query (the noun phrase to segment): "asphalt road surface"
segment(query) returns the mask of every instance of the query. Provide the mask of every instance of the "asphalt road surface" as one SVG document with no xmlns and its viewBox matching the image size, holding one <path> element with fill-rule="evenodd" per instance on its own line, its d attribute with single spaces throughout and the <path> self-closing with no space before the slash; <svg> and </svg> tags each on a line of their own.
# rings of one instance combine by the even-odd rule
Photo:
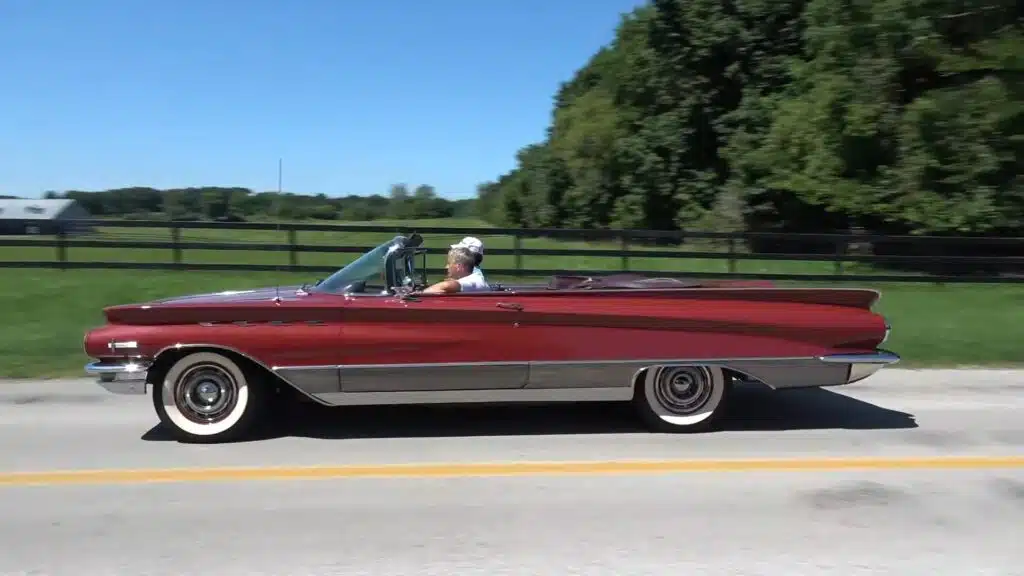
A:
<svg viewBox="0 0 1024 576">
<path fill-rule="evenodd" d="M 699 435 L 658 435 L 639 430 L 629 411 L 614 407 L 296 409 L 271 437 L 233 445 L 198 446 L 173 443 L 157 428 L 148 398 L 109 396 L 90 381 L 0 383 L 0 574 L 87 575 L 397 575 L 500 576 L 685 574 L 802 575 L 1024 575 L 1024 371 L 886 371 L 847 388 L 773 393 L 754 388 L 741 390 L 723 431 Z M 223 467 L 245 467 L 226 479 Z M 571 463 L 555 471 L 550 463 Z"/>
</svg>

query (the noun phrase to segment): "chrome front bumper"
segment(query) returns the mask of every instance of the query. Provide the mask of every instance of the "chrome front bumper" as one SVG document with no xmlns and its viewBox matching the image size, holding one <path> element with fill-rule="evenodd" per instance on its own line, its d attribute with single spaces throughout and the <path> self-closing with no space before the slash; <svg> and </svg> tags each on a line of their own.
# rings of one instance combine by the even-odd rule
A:
<svg viewBox="0 0 1024 576">
<path fill-rule="evenodd" d="M 146 394 L 146 377 L 152 362 L 134 359 L 126 359 L 122 361 L 98 361 L 87 364 L 85 370 L 87 374 L 98 377 L 98 384 L 109 392 L 117 394 Z"/>
<path fill-rule="evenodd" d="M 876 352 L 868 353 L 837 354 L 820 357 L 820 361 L 832 364 L 849 364 L 847 379 L 847 384 L 859 381 L 870 376 L 882 368 L 900 362 L 900 357 L 896 354 L 879 348 Z"/>
</svg>

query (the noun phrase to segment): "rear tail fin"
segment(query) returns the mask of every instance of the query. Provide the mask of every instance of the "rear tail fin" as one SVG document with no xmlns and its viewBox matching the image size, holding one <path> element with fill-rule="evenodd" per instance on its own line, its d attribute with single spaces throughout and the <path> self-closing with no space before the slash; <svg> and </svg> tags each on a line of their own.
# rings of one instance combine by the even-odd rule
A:
<svg viewBox="0 0 1024 576">
<path fill-rule="evenodd" d="M 738 287 L 722 287 L 687 291 L 686 297 L 704 299 L 773 302 L 789 302 L 849 307 L 867 310 L 871 310 L 880 297 L 880 292 L 873 289 L 849 288 L 801 288 L 773 287 L 769 288 L 755 287 L 744 288 Z"/>
</svg>

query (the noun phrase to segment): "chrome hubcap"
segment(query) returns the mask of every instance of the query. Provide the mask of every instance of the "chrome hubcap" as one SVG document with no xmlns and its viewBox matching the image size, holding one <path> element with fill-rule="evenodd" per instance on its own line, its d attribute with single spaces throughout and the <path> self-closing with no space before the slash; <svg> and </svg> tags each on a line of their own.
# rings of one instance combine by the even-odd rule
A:
<svg viewBox="0 0 1024 576">
<path fill-rule="evenodd" d="M 203 410 L 214 404 L 219 397 L 221 397 L 221 390 L 215 383 L 207 381 L 203 381 L 195 387 L 195 391 L 196 399 L 202 404 Z"/>
<path fill-rule="evenodd" d="M 230 414 L 237 401 L 237 383 L 229 372 L 216 364 L 201 364 L 191 368 L 181 376 L 176 387 L 175 402 L 186 418 L 195 422 L 206 424 L 217 422 Z"/>
<path fill-rule="evenodd" d="M 670 412 L 680 415 L 692 414 L 700 409 L 708 402 L 711 397 L 713 389 L 712 375 L 706 367 L 684 366 L 664 368 L 660 373 L 654 387 L 655 394 L 660 405 Z"/>
</svg>

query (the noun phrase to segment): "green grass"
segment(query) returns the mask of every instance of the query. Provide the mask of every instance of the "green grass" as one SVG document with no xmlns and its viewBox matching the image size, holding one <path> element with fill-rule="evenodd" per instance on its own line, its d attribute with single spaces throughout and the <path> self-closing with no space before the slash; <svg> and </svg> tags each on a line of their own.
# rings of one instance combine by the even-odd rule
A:
<svg viewBox="0 0 1024 576">
<path fill-rule="evenodd" d="M 82 374 L 81 367 L 87 360 L 80 348 L 84 331 L 103 322 L 101 311 L 104 306 L 198 292 L 299 282 L 315 279 L 309 274 L 86 270 L 77 271 L 0 269 L 0 297 L 4 304 L 3 329 L 0 333 L 0 377 L 47 377 Z M 1024 286 L 1004 285 L 864 284 L 859 285 L 881 289 L 884 295 L 877 309 L 893 323 L 893 336 L 886 346 L 902 355 L 907 366 L 1024 365 Z M 525 256 L 523 265 L 530 268 L 581 269 L 618 269 L 621 265 L 619 258 Z M 724 261 L 640 258 L 629 261 L 632 269 L 707 271 L 727 271 Z M 287 264 L 287 254 L 234 252 L 187 251 L 185 262 L 261 262 Z M 169 251 L 147 254 L 140 250 L 70 249 L 69 254 L 72 260 L 154 261 L 164 258 L 170 261 Z M 736 270 L 746 272 L 833 273 L 832 263 L 740 261 Z M 189 240 L 274 242 L 286 239 L 283 233 L 194 230 L 182 235 Z M 390 234 L 356 233 L 299 233 L 299 243 L 372 244 L 390 238 Z M 52 259 L 53 251 L 48 248 L 0 248 L 0 260 Z M 342 266 L 356 254 L 301 254 L 300 263 Z M 165 238 L 165 230 L 120 229 L 102 231 L 105 237 Z M 607 247 L 611 244 L 526 240 L 523 247 Z M 513 256 L 488 257 L 485 268 L 514 268 Z M 420 226 L 482 226 L 476 221 L 419 222 Z M 513 246 L 510 237 L 482 237 L 488 248 Z M 425 237 L 429 246 L 445 246 L 460 238 L 430 236 Z M 444 256 L 427 258 L 432 278 L 440 272 Z M 849 272 L 869 271 L 862 267 L 847 266 Z"/>
</svg>

